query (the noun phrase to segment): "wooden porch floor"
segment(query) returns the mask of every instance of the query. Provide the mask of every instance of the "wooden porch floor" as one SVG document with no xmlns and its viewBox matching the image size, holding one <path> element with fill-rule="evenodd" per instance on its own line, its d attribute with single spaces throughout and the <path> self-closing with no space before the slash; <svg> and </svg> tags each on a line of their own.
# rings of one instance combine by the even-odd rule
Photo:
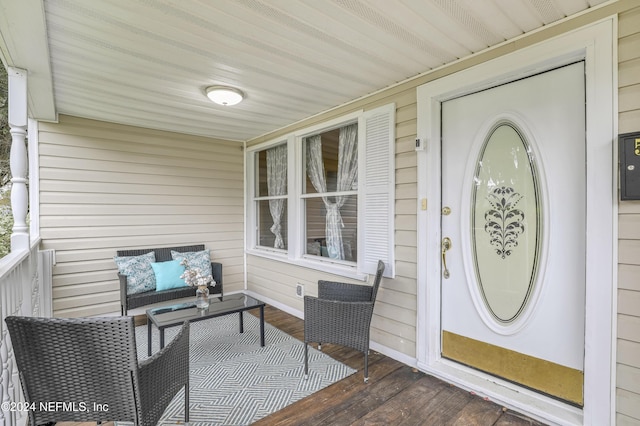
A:
<svg viewBox="0 0 640 426">
<path fill-rule="evenodd" d="M 363 356 L 360 352 L 335 345 L 324 344 L 323 352 L 359 371 L 358 372 L 255 423 L 256 426 L 288 425 L 389 425 L 526 426 L 543 424 L 435 378 L 373 351 L 369 355 L 369 384 L 363 383 Z M 303 320 L 267 305 L 265 312 L 265 321 L 298 339 L 303 340 Z M 57 424 L 63 426 L 90 426 L 96 423 L 82 423 L 66 422 Z M 110 426 L 114 423 L 105 423 Z"/>
</svg>

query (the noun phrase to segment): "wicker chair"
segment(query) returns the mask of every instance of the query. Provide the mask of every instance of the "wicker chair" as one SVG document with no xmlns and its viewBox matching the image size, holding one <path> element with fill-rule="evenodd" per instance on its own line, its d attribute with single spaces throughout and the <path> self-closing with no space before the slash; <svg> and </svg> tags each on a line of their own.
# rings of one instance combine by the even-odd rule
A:
<svg viewBox="0 0 640 426">
<path fill-rule="evenodd" d="M 61 421 L 84 422 L 126 421 L 143 426 L 155 426 L 173 397 L 184 387 L 185 391 L 185 422 L 189 421 L 189 324 L 185 322 L 178 334 L 168 345 L 149 359 L 138 362 L 133 317 L 72 319 L 23 317 L 13 317 L 5 318 L 10 334 L 25 400 L 35 408 L 28 411 L 29 422 L 32 426 Z"/>
<path fill-rule="evenodd" d="M 304 296 L 304 339 L 305 379 L 308 375 L 308 343 L 317 342 L 320 350 L 322 343 L 332 343 L 353 348 L 364 353 L 364 381 L 368 383 L 368 356 L 370 337 L 370 326 L 374 305 L 384 268 L 384 263 L 379 261 L 374 281 L 372 287 L 367 286 L 319 280 L 318 285 L 318 297 Z"/>
</svg>

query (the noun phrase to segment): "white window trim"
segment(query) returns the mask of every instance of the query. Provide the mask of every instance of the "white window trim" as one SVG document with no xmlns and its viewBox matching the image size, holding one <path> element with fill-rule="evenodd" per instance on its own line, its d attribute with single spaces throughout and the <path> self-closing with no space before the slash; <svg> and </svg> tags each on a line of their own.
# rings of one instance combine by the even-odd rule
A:
<svg viewBox="0 0 640 426">
<path fill-rule="evenodd" d="M 255 159 L 255 153 L 280 145 L 287 145 L 287 169 L 291 171 L 290 145 L 288 139 L 284 139 L 280 138 L 277 142 L 266 145 L 262 144 L 257 146 L 264 146 L 258 149 L 252 149 L 252 154 L 247 157 L 247 181 L 251 180 L 251 184 L 248 188 L 249 193 L 246 197 L 251 205 L 250 210 L 253 214 L 252 217 L 254 220 L 253 224 L 247 223 L 247 239 L 250 243 L 246 247 L 252 247 L 256 250 L 264 250 L 276 253 L 286 254 L 288 250 L 264 246 L 259 246 L 256 238 L 257 230 L 257 222 L 255 214 L 255 202 L 273 199 L 279 199 L 283 198 L 287 200 L 287 213 L 289 210 L 288 206 L 290 197 L 291 174 L 287 173 L 287 196 L 260 196 L 256 195 L 256 188 L 255 181 L 257 174 Z"/>
<path fill-rule="evenodd" d="M 357 262 L 349 262 L 309 255 L 305 254 L 306 240 L 306 234 L 305 219 L 304 204 L 299 201 L 303 198 L 304 192 L 303 187 L 304 165 L 304 161 L 295 161 L 295 194 L 291 194 L 295 197 L 295 230 L 297 231 L 289 235 L 297 235 L 296 246 L 296 263 L 309 268 L 329 272 L 341 276 L 362 280 L 367 280 L 367 275 L 358 273 Z M 292 137 L 295 150 L 295 159 L 303 159 L 303 138 L 319 134 L 357 121 L 364 111 L 360 110 L 314 126 L 306 128 L 298 132 L 293 133 Z M 362 225 L 358 220 L 358 231 Z M 297 232 L 300 230 L 305 230 L 305 232 Z"/>
<path fill-rule="evenodd" d="M 256 236 L 257 232 L 257 221 L 255 205 L 256 198 L 266 198 L 256 196 L 256 192 L 255 181 L 257 172 L 256 170 L 255 153 L 282 144 L 287 144 L 287 158 L 288 170 L 292 170 L 291 153 L 291 145 L 288 137 L 284 137 L 260 144 L 246 149 L 245 153 L 246 157 L 246 177 L 245 175 L 246 188 L 245 192 L 246 196 L 246 236 L 245 241 L 247 253 L 256 254 L 268 253 L 270 257 L 275 256 L 275 258 L 280 259 L 287 256 L 287 250 L 283 249 L 271 248 L 263 246 L 258 246 Z M 291 173 L 288 173 L 287 180 L 287 201 L 289 201 L 291 192 Z M 291 209 L 287 206 L 287 213 Z M 291 219 L 289 214 L 288 219 Z"/>
</svg>

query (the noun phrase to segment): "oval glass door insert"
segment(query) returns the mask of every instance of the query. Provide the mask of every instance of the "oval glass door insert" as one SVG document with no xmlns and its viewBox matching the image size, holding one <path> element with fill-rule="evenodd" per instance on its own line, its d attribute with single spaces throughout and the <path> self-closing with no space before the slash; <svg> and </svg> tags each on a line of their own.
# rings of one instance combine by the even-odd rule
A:
<svg viewBox="0 0 640 426">
<path fill-rule="evenodd" d="M 488 310 L 497 321 L 503 324 L 515 321 L 525 308 L 535 285 L 540 254 L 542 221 L 538 177 L 530 146 L 513 122 L 502 122 L 492 128 L 484 142 L 477 161 L 472 194 L 471 215 L 472 225 L 471 229 L 472 253 L 478 288 Z"/>
</svg>

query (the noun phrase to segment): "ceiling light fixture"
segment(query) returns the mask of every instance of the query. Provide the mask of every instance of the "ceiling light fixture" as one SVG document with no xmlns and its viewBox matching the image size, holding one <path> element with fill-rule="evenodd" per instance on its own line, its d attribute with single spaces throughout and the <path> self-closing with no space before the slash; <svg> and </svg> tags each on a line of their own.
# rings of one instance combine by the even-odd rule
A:
<svg viewBox="0 0 640 426">
<path fill-rule="evenodd" d="M 240 90 L 236 88 L 225 86 L 216 85 L 214 86 L 210 86 L 206 88 L 206 93 L 208 98 L 215 103 L 226 106 L 236 105 L 244 99 L 244 93 Z"/>
</svg>

